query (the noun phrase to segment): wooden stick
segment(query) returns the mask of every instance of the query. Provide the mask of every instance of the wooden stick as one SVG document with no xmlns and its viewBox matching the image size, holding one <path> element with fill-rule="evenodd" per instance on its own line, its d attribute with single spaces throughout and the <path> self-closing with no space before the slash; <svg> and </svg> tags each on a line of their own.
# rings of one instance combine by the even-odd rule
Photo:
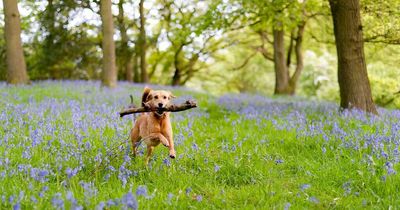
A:
<svg viewBox="0 0 400 210">
<path fill-rule="evenodd" d="M 197 107 L 197 106 L 196 102 L 189 100 L 182 104 L 173 104 L 166 106 L 168 107 L 160 108 L 151 108 L 147 106 L 143 107 L 131 108 L 126 109 L 120 112 L 119 111 L 120 117 L 122 117 L 126 115 L 137 113 L 148 112 L 156 112 L 160 113 L 165 112 L 177 112 L 182 111 L 193 108 Z"/>
</svg>

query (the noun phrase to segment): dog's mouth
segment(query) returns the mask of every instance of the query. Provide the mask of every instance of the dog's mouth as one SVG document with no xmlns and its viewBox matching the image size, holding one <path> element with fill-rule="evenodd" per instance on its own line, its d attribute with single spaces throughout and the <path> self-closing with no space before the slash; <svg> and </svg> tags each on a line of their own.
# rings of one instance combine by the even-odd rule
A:
<svg viewBox="0 0 400 210">
<path fill-rule="evenodd" d="M 154 113 L 158 115 L 158 116 L 162 116 L 164 112 L 163 108 L 161 107 L 157 108 L 157 109 Z"/>
</svg>

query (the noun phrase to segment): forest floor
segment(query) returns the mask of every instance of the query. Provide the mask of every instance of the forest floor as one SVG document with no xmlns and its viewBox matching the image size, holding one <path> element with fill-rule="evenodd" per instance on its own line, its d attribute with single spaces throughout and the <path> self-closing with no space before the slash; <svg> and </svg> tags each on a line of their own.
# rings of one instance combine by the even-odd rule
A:
<svg viewBox="0 0 400 210">
<path fill-rule="evenodd" d="M 158 146 L 148 168 L 144 166 L 144 144 L 140 148 L 140 155 L 135 158 L 131 155 L 129 144 L 126 140 L 132 125 L 132 116 L 119 118 L 118 112 L 129 103 L 129 94 L 133 95 L 137 105 L 144 86 L 120 83 L 116 89 L 101 88 L 99 82 L 71 81 L 35 81 L 31 86 L 13 87 L 0 82 L 0 209 L 20 208 L 25 209 L 78 209 L 82 207 L 86 209 L 118 209 L 122 208 L 157 209 L 350 209 L 372 208 L 385 209 L 400 207 L 399 153 L 400 133 L 400 110 L 379 109 L 380 116 L 371 116 L 356 112 L 339 112 L 337 104 L 286 98 L 267 98 L 263 96 L 240 94 L 232 94 L 216 97 L 182 88 L 156 86 L 152 88 L 170 89 L 178 98 L 174 102 L 179 103 L 194 98 L 199 104 L 198 108 L 171 114 L 177 153 L 177 159 L 169 159 L 167 148 Z"/>
</svg>

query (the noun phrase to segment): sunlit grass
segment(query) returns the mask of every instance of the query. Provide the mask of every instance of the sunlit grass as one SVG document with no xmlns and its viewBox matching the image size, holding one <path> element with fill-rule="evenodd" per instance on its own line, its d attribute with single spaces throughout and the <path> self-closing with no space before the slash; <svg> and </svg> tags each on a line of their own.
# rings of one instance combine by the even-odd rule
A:
<svg viewBox="0 0 400 210">
<path fill-rule="evenodd" d="M 19 207 L 23 209 L 80 208 L 125 208 L 138 206 L 142 209 L 254 209 L 289 208 L 298 209 L 345 208 L 349 209 L 368 208 L 386 208 L 399 206 L 398 149 L 400 127 L 398 123 L 400 116 L 399 111 L 380 110 L 381 117 L 367 116 L 356 112 L 339 113 L 335 104 L 310 102 L 286 99 L 268 99 L 260 96 L 240 95 L 229 95 L 219 98 L 183 89 L 171 89 L 178 97 L 177 102 L 193 97 L 200 104 L 199 108 L 174 114 L 172 119 L 177 153 L 177 159 L 168 159 L 168 150 L 162 146 L 157 147 L 149 168 L 144 167 L 144 156 L 134 158 L 130 155 L 129 144 L 124 143 L 132 125 L 132 117 L 119 118 L 117 112 L 129 102 L 129 94 L 133 94 L 137 105 L 143 87 L 121 83 L 118 88 L 112 90 L 99 87 L 99 82 L 72 82 L 40 82 L 28 87 L 18 87 L 0 86 L 0 124 L 0 208 Z M 144 153 L 144 145 L 139 152 Z"/>
</svg>

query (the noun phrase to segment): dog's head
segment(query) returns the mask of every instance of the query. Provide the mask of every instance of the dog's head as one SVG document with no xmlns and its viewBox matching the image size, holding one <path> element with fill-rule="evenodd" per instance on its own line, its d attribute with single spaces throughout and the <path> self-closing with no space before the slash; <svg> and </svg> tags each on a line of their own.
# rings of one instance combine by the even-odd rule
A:
<svg viewBox="0 0 400 210">
<path fill-rule="evenodd" d="M 148 88 L 145 88 L 142 100 L 144 101 L 141 103 L 144 103 L 152 108 L 165 108 L 168 104 L 169 106 L 171 99 L 176 97 L 169 91 L 163 90 L 152 90 Z"/>
</svg>

